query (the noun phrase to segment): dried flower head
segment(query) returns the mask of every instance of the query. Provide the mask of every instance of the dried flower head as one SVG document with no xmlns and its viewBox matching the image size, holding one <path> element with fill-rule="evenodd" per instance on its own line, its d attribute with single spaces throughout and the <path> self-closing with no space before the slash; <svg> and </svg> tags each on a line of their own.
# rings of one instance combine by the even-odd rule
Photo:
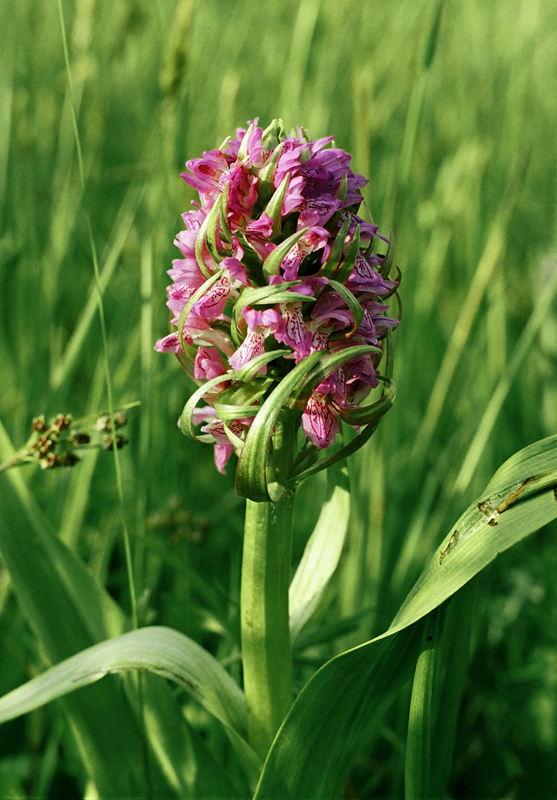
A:
<svg viewBox="0 0 557 800">
<path fill-rule="evenodd" d="M 276 119 L 264 132 L 255 121 L 219 147 L 187 162 L 183 179 L 199 193 L 199 203 L 183 215 L 185 227 L 174 240 L 181 253 L 169 273 L 173 282 L 167 291 L 173 331 L 155 344 L 158 351 L 176 353 L 184 366 L 201 387 L 195 399 L 203 398 L 208 405 L 200 410 L 189 407 L 190 419 L 181 425 L 191 433 L 193 423 L 203 423 L 204 440 L 216 444 L 216 463 L 221 472 L 232 452 L 241 449 L 260 407 L 286 375 L 311 356 L 311 364 L 317 363 L 316 352 L 334 367 L 315 382 L 298 394 L 295 405 L 301 416 L 301 430 L 316 449 L 327 449 L 334 441 L 342 419 L 357 428 L 373 419 L 362 410 L 370 391 L 386 379 L 378 373 L 387 332 L 398 324 L 385 301 L 397 291 L 400 275 L 389 277 L 393 262 L 392 242 L 378 233 L 377 225 L 358 216 L 365 178 L 350 169 L 351 155 L 333 145 L 333 137 L 312 140 L 302 128 L 285 137 L 282 122 Z"/>
<path fill-rule="evenodd" d="M 100 416 L 96 415 L 77 420 L 73 424 L 71 415 L 61 413 L 52 418 L 48 423 L 43 414 L 32 420 L 30 438 L 11 460 L 0 466 L 0 472 L 27 463 L 38 463 L 44 470 L 59 467 L 73 466 L 80 460 L 76 452 L 94 448 L 113 449 L 113 438 L 111 430 L 110 415 L 104 414 Z M 127 423 L 127 416 L 122 412 L 117 410 L 114 414 L 114 428 L 121 428 Z M 117 449 L 123 447 L 129 440 L 118 434 L 115 438 Z"/>
</svg>

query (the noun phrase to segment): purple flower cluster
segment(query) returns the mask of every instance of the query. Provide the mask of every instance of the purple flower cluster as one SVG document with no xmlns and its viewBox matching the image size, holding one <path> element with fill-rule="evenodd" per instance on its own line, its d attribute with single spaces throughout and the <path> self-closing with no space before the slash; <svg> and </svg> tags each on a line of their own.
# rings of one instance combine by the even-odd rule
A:
<svg viewBox="0 0 557 800">
<path fill-rule="evenodd" d="M 301 416 L 302 431 L 317 448 L 328 448 L 336 437 L 343 409 L 356 409 L 378 383 L 377 374 L 385 332 L 399 323 L 385 314 L 388 308 L 384 301 L 395 292 L 399 281 L 389 279 L 388 257 L 373 252 L 376 242 L 390 243 L 378 234 L 376 225 L 357 216 L 366 179 L 350 170 L 351 155 L 330 145 L 334 137 L 311 140 L 301 128 L 285 137 L 281 121 L 274 121 L 264 132 L 255 121 L 219 147 L 187 162 L 183 179 L 199 193 L 200 202 L 183 215 L 185 227 L 174 240 L 181 253 L 169 273 L 173 282 L 168 289 L 168 305 L 172 313 L 173 332 L 156 343 L 156 350 L 176 353 L 198 383 L 211 382 L 204 398 L 209 405 L 195 414 L 216 443 L 216 462 L 221 471 L 240 440 L 244 439 L 263 397 L 258 394 L 248 415 L 244 404 L 236 419 L 220 419 L 214 405 L 237 384 L 236 373 L 251 363 L 257 364 L 256 376 L 275 379 L 267 384 L 270 388 L 298 362 L 317 350 L 332 353 L 357 345 L 372 345 L 375 350 L 348 361 L 314 389 Z"/>
</svg>

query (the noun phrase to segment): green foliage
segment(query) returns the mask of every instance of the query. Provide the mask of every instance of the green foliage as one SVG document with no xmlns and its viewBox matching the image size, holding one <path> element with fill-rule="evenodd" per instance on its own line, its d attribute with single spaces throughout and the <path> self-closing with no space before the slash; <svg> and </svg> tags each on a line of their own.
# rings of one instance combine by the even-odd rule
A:
<svg viewBox="0 0 557 800">
<path fill-rule="evenodd" d="M 345 666 L 354 677 L 346 719 L 346 749 L 322 779 L 338 783 L 358 753 L 344 790 L 350 797 L 402 797 L 409 700 L 407 690 L 420 650 L 420 624 L 361 649 L 360 645 L 387 630 L 415 582 L 402 621 L 424 614 L 481 568 L 491 565 L 442 607 L 431 708 L 432 795 L 474 798 L 497 797 L 519 789 L 523 798 L 555 794 L 557 617 L 555 523 L 491 561 L 509 543 L 551 519 L 551 487 L 540 487 L 503 511 L 493 527 L 476 504 L 496 498 L 495 510 L 523 482 L 551 468 L 530 465 L 479 492 L 507 457 L 557 431 L 557 247 L 554 131 L 557 127 L 555 4 L 548 0 L 397 3 L 302 0 L 270 0 L 262 10 L 250 0 L 79 1 L 65 5 L 73 78 L 104 302 L 115 404 L 142 401 L 130 416 L 129 449 L 120 453 L 140 626 L 167 625 L 205 647 L 239 681 L 239 571 L 243 509 L 229 476 L 216 473 L 211 448 L 184 438 L 174 424 L 194 386 L 175 359 L 153 353 L 153 342 L 166 332 L 165 271 L 179 252 L 171 245 L 192 195 L 178 178 L 184 161 L 216 146 L 237 127 L 258 116 L 263 127 L 277 116 L 318 136 L 334 134 L 338 145 L 353 153 L 353 168 L 372 178 L 363 193 L 383 231 L 393 226 L 402 275 L 403 322 L 393 338 L 398 398 L 369 444 L 350 458 L 351 511 L 342 558 L 331 583 L 307 600 L 318 604 L 295 649 L 295 682 L 299 689 L 322 666 L 321 689 L 331 704 Z M 27 440 L 32 416 L 69 412 L 79 418 L 107 406 L 90 248 L 75 150 L 56 3 L 23 1 L 0 6 L 5 45 L 0 50 L 0 462 Z M 26 466 L 0 475 L 0 695 L 8 693 L 51 664 L 124 631 L 131 611 L 113 465 L 108 454 L 92 454 L 71 470 L 44 472 Z M 189 694 L 143 674 L 143 703 L 139 682 L 114 676 L 0 728 L 0 795 L 8 797 L 84 797 L 90 774 L 130 792 L 149 775 L 171 797 L 250 796 L 240 761 L 219 724 Z M 294 550 L 299 559 L 320 513 L 324 484 L 318 474 L 299 490 Z M 304 780 L 294 756 L 302 705 L 299 700 L 273 751 L 272 761 L 286 763 Z M 124 755 L 112 747 L 122 733 L 136 757 L 132 776 L 117 767 Z M 356 697 L 365 696 L 373 678 L 378 698 L 368 719 Z M 474 534 L 451 539 L 464 509 Z M 324 747 L 333 737 L 318 718 L 319 743 Z M 258 792 L 271 797 L 271 766 Z M 379 671 L 394 670 L 383 696 Z M 318 691 L 313 678 L 299 698 Z M 144 761 L 143 730 L 151 746 Z"/>
</svg>

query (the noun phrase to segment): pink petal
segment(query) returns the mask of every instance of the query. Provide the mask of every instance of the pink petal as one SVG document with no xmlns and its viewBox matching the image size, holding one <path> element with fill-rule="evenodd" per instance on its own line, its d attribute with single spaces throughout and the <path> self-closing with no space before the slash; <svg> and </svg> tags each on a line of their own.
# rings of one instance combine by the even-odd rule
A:
<svg viewBox="0 0 557 800">
<path fill-rule="evenodd" d="M 314 392 L 307 404 L 306 409 L 302 417 L 302 429 L 304 433 L 312 442 L 316 446 L 322 449 L 329 447 L 334 440 L 335 436 L 339 429 L 339 423 L 337 418 L 333 411 L 327 403 L 324 395 Z"/>
</svg>

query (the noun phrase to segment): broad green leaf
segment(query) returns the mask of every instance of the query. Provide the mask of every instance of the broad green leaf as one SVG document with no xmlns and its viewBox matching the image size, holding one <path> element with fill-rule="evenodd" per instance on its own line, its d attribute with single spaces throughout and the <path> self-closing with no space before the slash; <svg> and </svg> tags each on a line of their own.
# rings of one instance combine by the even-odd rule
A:
<svg viewBox="0 0 557 800">
<path fill-rule="evenodd" d="M 90 575 L 85 576 L 86 568 L 80 569 L 74 555 L 38 525 L 33 529 L 21 520 L 21 515 L 9 493 L 4 490 L 0 515 L 0 550 L 25 617 L 37 633 L 47 658 L 55 663 L 94 642 L 93 632 L 104 625 L 104 617 L 111 626 L 118 623 L 118 614 L 110 615 L 110 603 L 98 592 Z M 102 796 L 113 794 L 124 796 L 145 791 L 146 784 L 140 726 L 118 682 L 114 677 L 103 687 L 89 687 L 70 697 L 60 701 L 67 717 L 69 731 L 85 768 Z M 152 775 L 154 784 L 162 791 L 171 791 L 153 763 Z M 99 616 L 97 621 L 92 620 L 96 610 Z M 79 577 L 84 577 L 83 586 L 79 582 Z M 129 765 L 122 770 L 122 763 Z"/>
<path fill-rule="evenodd" d="M 0 549 L 10 572 L 13 586 L 28 620 L 36 631 L 50 661 L 56 662 L 96 642 L 121 634 L 129 624 L 120 608 L 77 556 L 58 538 L 29 491 L 22 470 L 13 469 L 1 476 L 0 491 L 3 496 L 0 518 Z M 84 758 L 84 763 L 100 790 L 104 786 L 124 792 L 144 790 L 144 777 L 142 773 L 142 747 L 136 718 L 114 677 L 99 687 L 94 686 L 62 701 L 69 716 L 71 729 Z M 191 753 L 177 746 L 180 741 L 191 738 L 185 721 L 168 685 L 159 681 L 155 701 L 146 687 L 144 694 L 144 715 L 148 738 L 162 772 L 179 797 L 197 797 L 199 780 L 184 784 L 185 776 L 191 773 Z M 0 458 L 8 460 L 13 454 L 13 448 L 0 422 Z M 173 730 L 173 774 L 169 773 L 166 753 L 172 752 L 168 742 L 161 743 L 161 734 Z M 131 784 L 118 759 L 129 761 L 137 775 Z M 225 777 L 222 782 L 223 797 L 228 783 Z M 130 684 L 131 698 L 135 702 L 135 692 Z M 156 775 L 158 767 L 154 761 L 152 770 Z"/>
<path fill-rule="evenodd" d="M 338 564 L 343 546 L 348 525 L 350 500 L 347 465 L 336 465 L 328 471 L 327 494 L 314 530 L 307 544 L 291 584 L 289 594 L 290 624 L 291 635 L 294 640 L 315 610 Z"/>
<path fill-rule="evenodd" d="M 29 490 L 20 468 L 11 470 L 0 477 L 0 495 L 6 495 L 3 507 L 7 510 L 8 497 L 13 506 L 9 519 L 14 523 L 0 526 L 0 552 L 13 547 L 18 571 L 20 567 L 23 582 L 26 569 L 32 566 L 27 563 L 34 547 L 42 551 L 43 565 L 48 564 L 56 575 L 56 580 L 68 595 L 79 616 L 79 626 L 87 631 L 92 641 L 98 641 L 118 635 L 126 630 L 128 623 L 120 607 L 94 577 L 81 560 L 60 540 Z M 28 595 L 27 605 L 46 603 L 49 598 L 41 599 L 40 594 L 33 600 L 33 586 L 26 583 L 17 583 L 14 570 L 11 575 L 17 593 Z M 0 460 L 8 460 L 15 454 L 4 427 L 0 421 Z M 29 621 L 37 627 L 38 623 L 30 610 Z M 22 525 L 21 512 L 25 515 L 29 527 Z M 48 654 L 53 660 L 57 660 L 55 655 Z M 69 653 L 65 652 L 60 659 Z"/>
<path fill-rule="evenodd" d="M 142 677 L 143 709 L 143 718 L 148 735 L 148 739 L 157 760 L 169 784 L 176 792 L 180 800 L 187 798 L 197 800 L 201 797 L 237 798 L 247 787 L 234 785 L 225 766 L 217 761 L 202 738 L 186 724 L 180 704 L 176 702 L 175 694 L 171 685 L 154 675 L 143 673 Z"/>
<path fill-rule="evenodd" d="M 388 633 L 400 630 L 428 613 L 453 594 L 505 550 L 557 517 L 557 435 L 535 443 L 511 457 L 495 474 L 483 493 L 472 503 L 446 536 L 443 542 L 424 570 L 393 621 Z"/>
<path fill-rule="evenodd" d="M 368 736 L 411 675 L 419 650 L 422 624 L 374 644 L 368 643 L 340 655 L 327 662 L 310 680 L 299 695 L 275 740 L 267 758 L 254 800 L 328 800 L 340 796 L 341 786 L 357 754 L 363 747 Z"/>
<path fill-rule="evenodd" d="M 241 735 L 246 733 L 246 710 L 242 692 L 229 674 L 205 649 L 183 634 L 163 626 L 138 629 L 90 647 L 58 664 L 0 699 L 0 722 L 16 717 L 79 688 L 95 682 L 109 674 L 132 670 L 146 670 L 170 679 L 183 687 L 215 717 Z"/>
<path fill-rule="evenodd" d="M 183 634 L 165 627 L 150 627 L 136 630 L 86 649 L 58 664 L 0 699 L 0 723 L 24 714 L 38 707 L 93 683 L 110 674 L 135 670 L 146 670 L 176 682 L 223 724 L 249 778 L 253 781 L 260 771 L 261 763 L 245 741 L 247 719 L 243 693 L 228 673 L 206 650 Z M 183 790 L 182 777 L 177 772 L 181 759 L 171 763 L 164 743 L 169 733 L 188 738 L 183 731 L 168 728 L 155 742 L 155 748 L 170 782 Z M 152 731 L 163 725 L 165 716 L 160 714 L 161 708 L 151 703 L 146 706 L 146 714 Z M 168 698 L 163 694 L 154 695 L 155 688 L 149 685 L 148 698 L 158 697 L 158 702 L 168 704 Z M 166 720 L 174 712 L 167 707 Z"/>
<path fill-rule="evenodd" d="M 324 800 L 338 794 L 342 783 L 366 736 L 370 734 L 382 711 L 392 700 L 411 672 L 420 650 L 419 645 L 423 617 L 456 592 L 500 553 L 533 532 L 557 518 L 557 435 L 531 445 L 508 460 L 497 472 L 484 493 L 469 508 L 452 529 L 412 589 L 388 630 L 374 639 L 327 662 L 304 687 L 277 735 L 268 756 L 254 800 L 268 800 L 279 797 L 283 800 Z"/>
</svg>

